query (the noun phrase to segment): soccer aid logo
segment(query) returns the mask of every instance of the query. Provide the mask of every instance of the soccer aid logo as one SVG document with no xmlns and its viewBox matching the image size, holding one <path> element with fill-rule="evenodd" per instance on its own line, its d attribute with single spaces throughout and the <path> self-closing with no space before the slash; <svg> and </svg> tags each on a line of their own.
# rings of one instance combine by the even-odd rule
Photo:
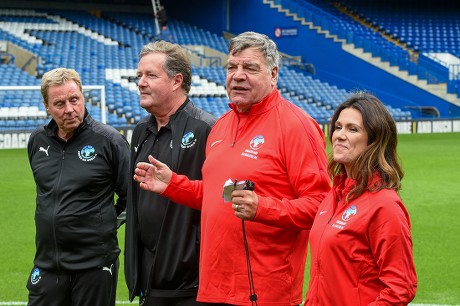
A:
<svg viewBox="0 0 460 306">
<path fill-rule="evenodd" d="M 256 150 L 260 149 L 260 148 L 264 143 L 264 137 L 261 135 L 256 135 L 250 142 L 250 146 L 252 150 Z"/>
<path fill-rule="evenodd" d="M 95 148 L 94 147 L 90 145 L 87 145 L 83 147 L 78 153 L 79 158 L 83 161 L 85 161 L 85 162 L 94 160 L 97 155 L 95 152 Z"/>
<path fill-rule="evenodd" d="M 35 267 L 31 274 L 31 283 L 34 285 L 38 283 L 41 279 L 40 270 L 36 267 Z"/>
<path fill-rule="evenodd" d="M 344 221 L 348 221 L 352 216 L 356 215 L 357 211 L 357 209 L 355 205 L 352 205 L 352 206 L 346 209 L 342 216 L 342 220 Z"/>
<path fill-rule="evenodd" d="M 187 133 L 183 135 L 181 142 L 181 148 L 189 148 L 195 145 L 195 144 L 197 140 L 193 132 L 187 132 Z"/>
</svg>

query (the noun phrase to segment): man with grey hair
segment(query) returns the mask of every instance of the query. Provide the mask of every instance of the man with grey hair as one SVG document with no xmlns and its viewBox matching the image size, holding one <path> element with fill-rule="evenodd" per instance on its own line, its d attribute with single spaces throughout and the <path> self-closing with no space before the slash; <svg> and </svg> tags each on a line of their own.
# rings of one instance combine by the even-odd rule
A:
<svg viewBox="0 0 460 306">
<path fill-rule="evenodd" d="M 176 204 L 165 197 L 140 189 L 138 184 L 132 179 L 128 191 L 125 257 L 125 276 L 131 301 L 139 295 L 139 304 L 146 306 L 180 306 L 199 305 L 196 300 L 199 281 L 200 225 L 200 211 Z M 140 53 L 137 74 L 140 97 L 140 105 L 150 114 L 139 121 L 134 130 L 131 143 L 132 147 L 130 173 L 134 174 L 135 164 L 147 161 L 148 156 L 152 155 L 180 174 L 186 175 L 192 179 L 202 179 L 201 170 L 205 157 L 206 140 L 216 119 L 210 114 L 196 107 L 188 97 L 192 81 L 191 63 L 185 50 L 178 45 L 163 41 L 158 41 L 144 46 Z"/>
<path fill-rule="evenodd" d="M 117 216 L 125 210 L 128 180 L 129 144 L 119 132 L 110 126 L 95 121 L 86 109 L 81 80 L 79 74 L 73 69 L 57 68 L 45 73 L 42 78 L 41 90 L 45 107 L 52 119 L 47 125 L 39 127 L 31 134 L 28 144 L 28 156 L 36 186 L 36 209 L 35 214 L 36 236 L 36 250 L 33 269 L 27 284 L 29 292 L 28 305 L 38 306 L 65 305 L 83 306 L 88 305 L 115 306 L 115 302 L 119 263 L 118 258 L 120 251 L 117 238 Z M 118 197 L 115 206 L 114 201 L 115 192 Z"/>
<path fill-rule="evenodd" d="M 142 189 L 158 193 L 177 202 L 202 211 L 202 243 L 198 300 L 212 304 L 250 305 L 256 303 L 263 305 L 299 305 L 301 301 L 309 231 L 319 204 L 329 189 L 325 138 L 319 125 L 301 109 L 282 97 L 276 87 L 278 75 L 279 55 L 276 44 L 264 34 L 245 32 L 233 38 L 230 44 L 227 66 L 226 89 L 231 102 L 229 111 L 216 122 L 208 139 L 202 181 L 191 180 L 172 171 L 164 164 L 149 155 L 149 163 L 138 163 L 134 177 Z"/>
</svg>

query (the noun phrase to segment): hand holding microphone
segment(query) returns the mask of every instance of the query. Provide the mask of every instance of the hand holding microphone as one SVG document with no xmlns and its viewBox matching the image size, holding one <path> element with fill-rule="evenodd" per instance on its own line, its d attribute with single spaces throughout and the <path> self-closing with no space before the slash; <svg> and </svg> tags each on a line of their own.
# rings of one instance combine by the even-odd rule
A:
<svg viewBox="0 0 460 306">
<path fill-rule="evenodd" d="M 239 184 L 235 180 L 234 189 L 231 194 L 232 209 L 235 211 L 234 215 L 243 220 L 251 221 L 255 218 L 257 210 L 258 204 L 258 197 L 254 190 L 255 185 L 252 181 L 246 180 L 243 184 Z"/>
</svg>

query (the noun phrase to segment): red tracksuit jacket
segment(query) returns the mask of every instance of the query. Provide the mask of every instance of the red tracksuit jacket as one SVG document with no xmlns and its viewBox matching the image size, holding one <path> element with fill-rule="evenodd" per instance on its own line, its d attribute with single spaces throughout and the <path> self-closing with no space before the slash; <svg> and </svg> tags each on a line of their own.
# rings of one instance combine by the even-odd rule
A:
<svg viewBox="0 0 460 306">
<path fill-rule="evenodd" d="M 311 254 L 311 277 L 305 305 L 310 306 L 322 306 L 407 305 L 415 296 L 417 281 L 413 258 L 409 215 L 400 198 L 394 190 L 386 189 L 375 192 L 366 192 L 359 197 L 346 204 L 343 199 L 356 182 L 342 175 L 335 178 L 333 188 L 320 206 L 310 234 Z M 380 178 L 376 176 L 374 180 Z"/>
<path fill-rule="evenodd" d="M 259 204 L 255 219 L 245 224 L 255 288 L 259 305 L 299 305 L 302 301 L 302 289 L 309 231 L 305 230 L 311 227 L 318 206 L 330 188 L 324 137 L 320 128 L 314 120 L 297 107 L 280 96 L 276 88 L 272 94 L 253 106 L 248 114 L 241 114 L 234 109 L 223 115 L 215 124 L 207 140 L 207 152 L 202 181 L 190 181 L 182 176 L 174 175 L 168 187 L 163 194 L 174 199 L 178 203 L 185 203 L 191 207 L 202 210 L 202 238 L 200 262 L 200 277 L 198 301 L 239 305 L 250 305 L 248 276 L 241 220 L 235 216 L 230 203 L 224 202 L 222 196 L 224 182 L 228 180 L 250 180 L 255 182 L 255 191 L 258 195 Z"/>
</svg>

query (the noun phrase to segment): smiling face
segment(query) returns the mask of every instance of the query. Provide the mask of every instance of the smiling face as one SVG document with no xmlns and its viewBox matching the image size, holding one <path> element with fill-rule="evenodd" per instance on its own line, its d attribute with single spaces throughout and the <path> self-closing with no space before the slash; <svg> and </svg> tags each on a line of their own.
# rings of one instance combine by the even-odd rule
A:
<svg viewBox="0 0 460 306">
<path fill-rule="evenodd" d="M 69 80 L 61 85 L 53 85 L 48 88 L 48 99 L 46 105 L 45 104 L 47 110 L 58 126 L 58 134 L 60 138 L 67 140 L 72 136 L 77 128 L 83 121 L 85 110 L 85 102 L 83 94 L 76 82 L 72 80 Z"/>
<path fill-rule="evenodd" d="M 365 151 L 368 145 L 368 134 L 364 126 L 362 114 L 357 110 L 353 108 L 345 108 L 340 113 L 333 130 L 332 139 L 333 159 L 337 162 L 343 164 L 346 170 L 348 177 L 352 177 L 351 168 L 351 163 L 356 160 L 357 157 Z"/>
<path fill-rule="evenodd" d="M 272 92 L 276 85 L 277 67 L 270 70 L 266 60 L 262 53 L 255 48 L 251 47 L 230 55 L 228 61 L 226 83 L 226 88 L 230 101 L 235 104 L 240 112 L 247 112 L 253 104 L 258 103 L 266 96 Z"/>
</svg>

